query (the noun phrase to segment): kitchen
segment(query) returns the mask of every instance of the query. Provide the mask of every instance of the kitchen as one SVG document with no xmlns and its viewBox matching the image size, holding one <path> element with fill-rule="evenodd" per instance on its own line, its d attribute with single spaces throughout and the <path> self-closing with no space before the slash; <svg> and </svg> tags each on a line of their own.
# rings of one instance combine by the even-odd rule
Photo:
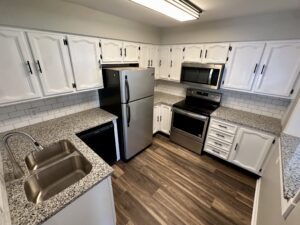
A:
<svg viewBox="0 0 300 225">
<path fill-rule="evenodd" d="M 300 95 L 300 33 L 299 29 L 300 11 L 299 1 L 290 0 L 283 2 L 270 0 L 246 2 L 229 0 L 223 1 L 157 1 L 162 7 L 138 0 L 100 0 L 10 1 L 2 0 L 0 4 L 0 164 L 0 224 L 105 224 L 208 224 L 295 225 L 299 223 L 300 209 L 299 127 Z M 181 10 L 171 14 L 172 7 Z"/>
</svg>

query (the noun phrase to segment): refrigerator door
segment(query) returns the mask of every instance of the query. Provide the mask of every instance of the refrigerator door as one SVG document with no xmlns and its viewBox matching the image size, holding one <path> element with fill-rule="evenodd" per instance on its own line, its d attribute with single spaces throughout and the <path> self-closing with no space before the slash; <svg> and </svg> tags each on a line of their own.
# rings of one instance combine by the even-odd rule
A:
<svg viewBox="0 0 300 225">
<path fill-rule="evenodd" d="M 134 68 L 130 69 L 125 69 L 121 71 L 120 70 L 121 102 L 123 103 L 127 103 L 140 99 L 151 96 L 154 94 L 154 69 L 152 68 L 145 69 L 139 68 Z"/>
<path fill-rule="evenodd" d="M 124 151 L 123 156 L 127 161 L 129 159 L 144 149 L 152 143 L 153 118 L 153 96 L 145 98 L 126 104 L 122 104 L 123 124 Z"/>
</svg>

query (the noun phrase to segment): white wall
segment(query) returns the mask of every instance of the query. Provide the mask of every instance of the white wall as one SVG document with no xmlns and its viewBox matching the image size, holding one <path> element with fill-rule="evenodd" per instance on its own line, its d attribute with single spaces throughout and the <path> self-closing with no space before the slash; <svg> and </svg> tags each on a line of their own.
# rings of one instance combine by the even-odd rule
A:
<svg viewBox="0 0 300 225">
<path fill-rule="evenodd" d="M 32 102 L 23 103 L 5 107 L 0 107 L 0 132 L 3 132 L 21 127 L 33 124 L 67 115 L 86 110 L 99 107 L 99 100 L 97 91 L 91 91 L 87 92 L 69 95 L 34 101 Z"/>
<path fill-rule="evenodd" d="M 30 28 L 79 34 L 112 38 L 133 41 L 149 43 L 160 43 L 160 33 L 159 29 L 136 22 L 104 13 L 81 6 L 70 3 L 57 0 L 0 0 L 0 24 L 25 28 Z"/>
<path fill-rule="evenodd" d="M 299 25 L 300 17 L 300 11 L 291 11 L 285 12 L 268 14 L 242 17 L 233 19 L 225 19 L 216 21 L 199 23 L 187 26 L 181 26 L 170 28 L 162 29 L 161 43 L 165 44 L 188 43 L 211 42 L 243 41 L 269 40 L 290 39 L 300 39 L 300 33 Z"/>
<path fill-rule="evenodd" d="M 266 96 L 237 92 L 226 90 L 221 90 L 222 94 L 222 100 L 221 105 L 227 107 L 249 112 L 281 119 L 283 118 L 290 103 L 290 100 L 274 98 Z M 163 81 L 157 81 L 155 89 L 157 91 L 164 92 L 170 94 L 181 96 L 185 96 L 186 90 L 186 86 L 181 84 L 174 83 Z"/>
</svg>

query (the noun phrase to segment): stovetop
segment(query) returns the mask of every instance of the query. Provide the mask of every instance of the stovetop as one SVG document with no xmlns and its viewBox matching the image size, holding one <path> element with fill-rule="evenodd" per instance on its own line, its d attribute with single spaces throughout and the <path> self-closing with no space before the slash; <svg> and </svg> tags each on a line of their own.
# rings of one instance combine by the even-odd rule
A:
<svg viewBox="0 0 300 225">
<path fill-rule="evenodd" d="M 194 89 L 188 89 L 187 91 L 187 95 L 186 99 L 175 104 L 172 106 L 183 110 L 184 110 L 203 115 L 208 116 L 212 113 L 220 106 L 221 98 L 221 94 L 219 93 L 209 92 L 205 91 L 201 91 Z"/>
<path fill-rule="evenodd" d="M 191 101 L 190 101 L 186 99 L 175 104 L 172 106 L 174 107 L 188 111 L 199 114 L 207 116 L 211 116 L 209 115 L 214 112 L 219 106 L 218 104 L 210 104 L 206 102 L 200 102 L 200 101 L 195 104 L 195 102 L 191 104 Z"/>
</svg>

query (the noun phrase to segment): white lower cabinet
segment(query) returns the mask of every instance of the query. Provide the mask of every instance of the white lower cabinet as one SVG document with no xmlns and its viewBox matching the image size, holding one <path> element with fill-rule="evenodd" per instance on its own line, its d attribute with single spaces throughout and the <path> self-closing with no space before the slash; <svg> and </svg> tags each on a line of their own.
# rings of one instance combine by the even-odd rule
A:
<svg viewBox="0 0 300 225">
<path fill-rule="evenodd" d="M 231 154 L 229 159 L 232 163 L 237 165 L 251 172 L 258 173 L 262 172 L 263 163 L 269 151 L 271 146 L 274 139 L 273 136 L 250 129 L 242 127 L 237 132 L 235 143 L 233 146 Z"/>
<path fill-rule="evenodd" d="M 204 148 L 204 151 L 214 155 L 230 162 L 236 165 L 256 174 L 261 174 L 264 166 L 264 163 L 274 141 L 275 137 L 269 134 L 264 133 L 256 130 L 247 128 L 223 121 L 221 120 L 211 119 Z"/>
<path fill-rule="evenodd" d="M 69 205 L 60 211 L 55 215 L 42 224 L 45 225 L 60 225 L 64 224 L 81 225 L 85 224 L 94 225 L 116 225 L 115 209 L 112 188 L 111 182 L 111 178 L 109 176 L 77 199 Z"/>
<path fill-rule="evenodd" d="M 166 134 L 170 135 L 171 126 L 172 114 L 172 107 L 164 104 L 159 104 L 161 105 L 156 105 L 154 106 L 153 121 L 153 133 L 160 131 Z"/>
</svg>

